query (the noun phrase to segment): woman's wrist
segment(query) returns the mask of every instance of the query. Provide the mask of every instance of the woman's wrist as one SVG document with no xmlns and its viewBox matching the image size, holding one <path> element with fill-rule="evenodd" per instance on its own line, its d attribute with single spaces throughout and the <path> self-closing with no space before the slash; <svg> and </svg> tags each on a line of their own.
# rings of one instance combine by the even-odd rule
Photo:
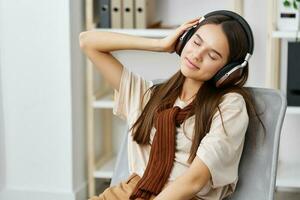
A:
<svg viewBox="0 0 300 200">
<path fill-rule="evenodd" d="M 166 50 L 165 46 L 162 39 L 156 39 L 155 44 L 157 51 L 161 52 L 165 52 Z"/>
</svg>

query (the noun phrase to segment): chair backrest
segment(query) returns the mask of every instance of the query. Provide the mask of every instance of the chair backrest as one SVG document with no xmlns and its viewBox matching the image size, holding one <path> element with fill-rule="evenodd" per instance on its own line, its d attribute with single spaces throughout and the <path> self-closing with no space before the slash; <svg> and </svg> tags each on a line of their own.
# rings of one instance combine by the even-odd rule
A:
<svg viewBox="0 0 300 200">
<path fill-rule="evenodd" d="M 256 199 L 273 200 L 274 196 L 276 177 L 278 154 L 280 135 L 283 122 L 287 106 L 285 97 L 282 92 L 273 89 L 246 87 L 253 95 L 258 113 L 260 113 L 260 117 L 266 128 L 266 133 L 264 138 L 263 130 L 258 121 L 254 119 L 250 119 L 249 126 L 247 130 L 243 153 L 241 159 L 239 167 L 239 180 L 235 192 L 226 200 L 248 200 Z M 123 143 L 117 157 L 117 161 L 113 175 L 111 185 L 114 185 L 119 182 L 126 179 L 129 175 L 128 169 L 127 148 L 128 130 L 125 130 Z M 162 81 L 162 79 L 157 79 L 155 83 Z"/>
<path fill-rule="evenodd" d="M 129 175 L 128 156 L 127 150 L 128 134 L 128 127 L 127 125 L 127 129 L 123 129 L 125 130 L 122 137 L 123 137 L 121 145 L 118 153 L 112 178 L 110 183 L 110 187 L 111 186 L 115 185 L 125 180 L 129 177 L 130 173 Z"/>
<path fill-rule="evenodd" d="M 254 88 L 248 87 L 247 89 L 251 92 L 255 100 L 256 108 L 258 113 L 261 113 L 260 117 L 266 128 L 265 138 L 263 138 L 263 130 L 258 121 L 254 119 L 250 119 L 249 126 L 246 135 L 245 143 L 239 167 L 239 179 L 236 190 L 228 199 L 233 200 L 243 199 L 244 200 L 256 199 L 273 200 L 276 186 L 276 179 L 279 145 L 281 130 L 287 106 L 286 99 L 282 92 L 273 89 L 259 88 Z M 254 135 L 257 138 L 254 140 Z"/>
</svg>

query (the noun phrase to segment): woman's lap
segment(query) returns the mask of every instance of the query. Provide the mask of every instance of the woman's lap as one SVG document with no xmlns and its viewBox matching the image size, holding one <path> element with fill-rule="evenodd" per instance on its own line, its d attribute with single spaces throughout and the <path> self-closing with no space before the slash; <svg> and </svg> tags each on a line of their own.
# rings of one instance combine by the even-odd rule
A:
<svg viewBox="0 0 300 200">
<path fill-rule="evenodd" d="M 123 181 L 120 183 L 114 186 L 108 188 L 104 190 L 105 191 L 98 196 L 94 196 L 89 199 L 90 200 L 129 200 L 129 196 L 130 196 L 135 186 L 140 179 L 140 176 L 135 173 L 133 173 L 126 179 L 128 180 Z M 153 196 L 152 195 L 151 200 L 154 199 L 155 196 Z"/>
<path fill-rule="evenodd" d="M 129 200 L 129 198 L 135 186 L 141 178 L 138 174 L 134 173 L 127 178 L 127 180 L 123 181 L 120 183 L 114 186 L 112 186 L 104 190 L 105 191 L 98 196 L 94 196 L 88 199 L 89 200 Z M 154 194 L 150 199 L 151 200 L 152 200 L 155 198 Z M 191 200 L 197 199 L 199 198 L 195 197 Z M 135 199 L 138 200 L 140 199 Z"/>
</svg>

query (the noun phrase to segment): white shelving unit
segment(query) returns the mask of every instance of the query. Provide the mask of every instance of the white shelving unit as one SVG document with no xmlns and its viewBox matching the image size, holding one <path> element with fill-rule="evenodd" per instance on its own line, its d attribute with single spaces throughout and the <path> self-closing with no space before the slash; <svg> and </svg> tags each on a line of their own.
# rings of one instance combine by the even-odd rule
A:
<svg viewBox="0 0 300 200">
<path fill-rule="evenodd" d="M 112 151 L 112 141 L 111 134 L 112 130 L 111 126 L 112 122 L 113 93 L 106 82 L 101 82 L 100 87 L 95 90 L 94 81 L 94 67 L 88 58 L 86 61 L 87 67 L 86 75 L 87 85 L 87 135 L 88 179 L 88 192 L 89 196 L 95 195 L 95 179 L 108 179 L 112 177 L 116 160 L 116 156 Z M 176 29 L 176 27 L 172 28 L 130 29 L 120 29 L 100 28 L 96 28 L 94 21 L 93 6 L 94 0 L 85 0 L 86 18 L 86 30 L 102 31 L 106 31 L 122 33 L 138 36 L 157 38 L 162 38 L 167 36 Z M 100 109 L 103 113 L 103 131 L 99 134 L 103 135 L 101 148 L 103 153 L 96 159 L 96 152 L 94 143 L 96 136 L 94 125 L 95 125 L 95 121 L 94 112 Z M 227 0 L 230 4 L 231 9 L 241 14 L 243 13 L 243 0 Z M 193 8 L 197 4 L 201 7 L 203 7 L 203 1 L 194 0 Z M 156 2 L 164 5 L 171 2 L 157 0 Z M 182 4 L 181 0 L 172 1 L 172 7 L 174 3 Z M 176 12 L 176 18 L 180 19 L 180 17 Z M 195 12 L 193 16 L 197 15 Z M 180 8 L 181 10 L 181 6 L 177 6 Z M 182 16 L 184 18 L 184 12 Z M 163 13 L 162 16 L 166 16 Z M 169 26 L 173 27 L 174 25 Z"/>
<path fill-rule="evenodd" d="M 288 106 L 287 108 L 287 112 L 286 110 L 287 114 L 298 114 L 299 116 L 300 112 L 300 107 L 294 106 Z"/>
<path fill-rule="evenodd" d="M 116 157 L 109 157 L 109 159 L 102 163 L 102 162 L 97 163 L 96 166 L 97 166 L 95 171 L 94 172 L 94 177 L 97 178 L 111 178 L 113 174 L 113 172 L 112 170 L 115 165 L 116 159 Z"/>
<path fill-rule="evenodd" d="M 300 37 L 300 32 L 290 31 L 272 31 L 272 37 L 274 38 L 287 39 L 292 38 L 296 38 L 296 35 L 299 39 Z"/>
<path fill-rule="evenodd" d="M 277 17 L 278 11 L 277 6 L 278 0 L 268 0 L 268 30 L 267 53 L 267 68 L 266 73 L 267 87 L 279 89 L 285 93 L 286 89 L 285 90 L 286 84 L 282 84 L 282 80 L 279 79 L 286 75 L 287 65 L 282 61 L 287 59 L 286 57 L 281 54 L 287 52 L 284 46 L 281 45 L 284 40 L 288 41 L 289 40 L 297 38 L 300 38 L 300 34 L 295 31 L 281 31 L 277 29 Z M 276 184 L 277 190 L 283 190 L 300 191 L 300 159 L 292 160 L 294 161 L 286 160 L 281 160 L 280 155 L 279 158 Z M 285 144 L 280 146 L 280 151 L 282 151 L 286 154 L 289 150 L 284 148 L 291 148 L 287 143 L 293 140 L 299 140 L 300 136 L 297 138 L 290 138 L 293 137 L 297 137 L 297 134 L 291 134 L 291 128 L 286 126 L 291 126 L 290 122 L 292 118 L 296 117 L 300 118 L 300 107 L 292 106 L 288 106 L 281 136 L 281 142 Z M 288 141 L 282 141 L 283 140 L 290 140 Z M 296 124 L 294 122 L 293 126 Z"/>
<path fill-rule="evenodd" d="M 299 168 L 295 167 L 295 164 L 296 163 L 280 163 L 279 161 L 278 170 L 278 175 L 277 182 L 276 184 L 279 190 L 299 190 L 300 186 L 300 182 L 298 178 L 297 180 L 297 177 L 300 177 L 300 173 Z M 299 162 L 296 166 L 300 166 L 300 164 Z M 288 169 L 290 170 L 287 170 Z"/>
<path fill-rule="evenodd" d="M 111 108 L 112 110 L 113 106 L 113 102 L 114 104 L 113 97 L 113 93 L 110 93 L 106 94 L 100 98 L 99 99 L 95 99 L 93 102 L 93 108 L 100 108 L 98 109 Z"/>
<path fill-rule="evenodd" d="M 112 177 L 115 164 L 116 160 L 116 155 L 112 154 L 111 140 L 111 136 L 112 110 L 114 101 L 113 100 L 113 93 L 105 82 L 100 83 L 100 87 L 95 93 L 94 82 L 94 74 L 93 65 L 87 58 L 87 103 L 87 126 L 88 168 L 88 174 L 89 196 L 95 195 L 95 178 L 104 179 L 109 179 Z M 101 31 L 106 31 L 122 33 L 138 36 L 146 37 L 159 38 L 165 37 L 171 33 L 174 29 L 159 28 L 155 29 L 120 29 L 100 28 L 96 28 L 94 21 L 93 6 L 94 0 L 85 0 L 86 16 L 86 30 Z M 104 111 L 103 118 L 105 120 L 102 135 L 104 133 L 102 150 L 103 152 L 99 159 L 96 159 L 96 154 L 94 144 L 95 136 L 94 119 L 95 121 L 94 113 L 96 109 Z"/>
</svg>

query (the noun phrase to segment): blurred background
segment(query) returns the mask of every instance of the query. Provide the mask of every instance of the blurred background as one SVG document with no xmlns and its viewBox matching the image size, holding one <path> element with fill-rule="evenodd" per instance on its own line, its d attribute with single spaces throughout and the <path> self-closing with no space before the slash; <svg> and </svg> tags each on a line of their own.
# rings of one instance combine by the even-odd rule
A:
<svg viewBox="0 0 300 200">
<path fill-rule="evenodd" d="M 300 0 L 184 0 L 146 0 L 142 1 L 124 0 L 26 0 L 0 0 L 0 200 L 31 199 L 47 200 L 83 200 L 94 194 L 98 194 L 109 185 L 113 172 L 116 154 L 123 136 L 126 132 L 126 123 L 112 115 L 113 100 L 112 90 L 96 71 L 79 47 L 79 34 L 84 31 L 91 30 L 113 31 L 127 33 L 139 36 L 161 38 L 166 36 L 181 24 L 188 20 L 215 10 L 224 9 L 235 11 L 243 16 L 252 28 L 254 36 L 254 53 L 250 61 L 250 74 L 246 86 L 273 88 L 281 90 L 287 97 L 288 107 L 281 136 L 276 187 L 277 187 L 276 199 L 300 199 L 300 158 L 298 154 L 300 150 L 300 106 L 300 76 L 299 12 Z M 174 54 L 129 50 L 112 52 L 125 66 L 148 79 L 167 78 L 179 69 L 179 57 Z"/>
</svg>

